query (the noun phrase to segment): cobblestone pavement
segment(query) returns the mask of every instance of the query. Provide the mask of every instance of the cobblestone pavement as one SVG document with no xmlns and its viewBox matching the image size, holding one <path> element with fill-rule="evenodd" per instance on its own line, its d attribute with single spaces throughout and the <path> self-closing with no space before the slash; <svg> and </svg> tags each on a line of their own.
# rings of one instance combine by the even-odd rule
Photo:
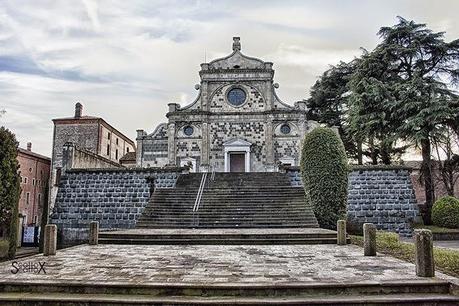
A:
<svg viewBox="0 0 459 306">
<path fill-rule="evenodd" d="M 26 258 L 21 262 L 32 262 L 45 261 L 46 275 L 27 273 L 11 274 L 12 262 L 0 263 L 0 281 L 46 281 L 54 282 L 71 281 L 155 284 L 160 283 L 195 284 L 199 283 L 210 284 L 228 283 L 243 284 L 258 283 L 256 284 L 328 282 L 348 282 L 410 280 L 416 279 L 414 265 L 383 255 L 375 257 L 364 257 L 362 248 L 352 245 L 343 246 L 331 245 L 266 245 L 260 246 L 184 245 L 100 245 L 96 246 L 83 245 L 66 249 L 59 250 L 56 256 L 45 257 L 38 255 Z"/>
</svg>

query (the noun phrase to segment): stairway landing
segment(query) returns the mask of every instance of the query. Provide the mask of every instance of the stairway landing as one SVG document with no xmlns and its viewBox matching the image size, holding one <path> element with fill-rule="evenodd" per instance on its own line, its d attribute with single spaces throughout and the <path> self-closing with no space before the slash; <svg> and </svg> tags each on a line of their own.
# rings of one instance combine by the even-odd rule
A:
<svg viewBox="0 0 459 306">
<path fill-rule="evenodd" d="M 149 245 L 153 244 L 162 245 L 172 245 L 176 244 L 189 245 L 262 245 L 271 245 L 276 244 L 280 245 L 297 244 L 336 244 L 336 239 L 337 235 L 335 231 L 325 229 L 315 228 L 243 228 L 239 229 L 233 228 L 210 228 L 204 229 L 200 228 L 190 229 L 167 229 L 135 229 L 99 232 L 99 243 L 104 244 L 134 244 Z"/>
</svg>

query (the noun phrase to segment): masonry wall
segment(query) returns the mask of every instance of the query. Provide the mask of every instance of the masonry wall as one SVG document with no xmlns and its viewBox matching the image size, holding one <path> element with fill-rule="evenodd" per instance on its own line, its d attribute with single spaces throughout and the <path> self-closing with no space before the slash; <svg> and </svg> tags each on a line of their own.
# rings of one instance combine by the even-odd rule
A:
<svg viewBox="0 0 459 306">
<path fill-rule="evenodd" d="M 114 168 L 123 168 L 120 164 L 83 149 L 75 148 L 74 149 L 72 168 L 79 169 L 84 169 Z"/>
<path fill-rule="evenodd" d="M 347 216 L 349 224 L 359 228 L 365 222 L 374 223 L 379 230 L 393 231 L 405 236 L 411 236 L 412 232 L 411 227 L 411 223 L 421 222 L 421 218 L 410 176 L 410 169 L 401 167 L 395 168 L 354 168 L 349 175 Z M 297 167 L 286 169 L 289 175 L 292 186 L 302 186 L 301 176 Z"/>
<path fill-rule="evenodd" d="M 150 185 L 146 179 L 154 176 L 156 188 L 172 188 L 183 168 L 173 168 L 166 170 L 155 168 L 143 169 L 75 169 L 66 171 L 61 178 L 54 208 L 49 222 L 58 226 L 58 244 L 60 248 L 87 242 L 89 225 L 90 221 L 99 221 L 101 230 L 111 230 L 133 228 L 146 205 L 150 196 Z"/>
</svg>

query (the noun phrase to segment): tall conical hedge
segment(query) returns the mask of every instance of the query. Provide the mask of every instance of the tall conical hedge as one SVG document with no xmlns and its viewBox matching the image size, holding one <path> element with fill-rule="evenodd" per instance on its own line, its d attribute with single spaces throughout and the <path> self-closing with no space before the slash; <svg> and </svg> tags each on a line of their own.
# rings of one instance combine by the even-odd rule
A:
<svg viewBox="0 0 459 306">
<path fill-rule="evenodd" d="M 313 130 L 305 136 L 302 147 L 301 166 L 301 172 L 305 190 L 306 197 L 306 201 L 311 204 L 319 224 L 322 228 L 335 229 L 337 220 L 346 217 L 348 177 L 348 164 L 344 146 L 339 136 L 332 129 L 319 127 Z"/>
</svg>

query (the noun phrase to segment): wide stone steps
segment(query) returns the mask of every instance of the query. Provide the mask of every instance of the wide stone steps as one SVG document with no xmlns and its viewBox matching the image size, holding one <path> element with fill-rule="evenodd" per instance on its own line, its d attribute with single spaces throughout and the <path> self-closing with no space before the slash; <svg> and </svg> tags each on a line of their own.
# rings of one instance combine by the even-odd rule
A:
<svg viewBox="0 0 459 306">
<path fill-rule="evenodd" d="M 190 245 L 267 245 L 274 244 L 278 245 L 303 244 L 336 244 L 336 233 L 319 232 L 305 233 L 295 232 L 295 229 L 291 229 L 291 232 L 280 232 L 273 229 L 263 232 L 242 233 L 226 232 L 223 229 L 218 232 L 202 232 L 193 234 L 191 233 L 161 233 L 161 231 L 149 230 L 149 232 L 135 232 L 131 233 L 115 232 L 101 232 L 99 235 L 99 243 L 104 244 L 129 244 L 152 245 L 173 245 L 177 244 Z"/>
<path fill-rule="evenodd" d="M 204 174 L 199 173 L 182 175 L 178 178 L 175 188 L 156 189 L 136 224 L 136 228 L 233 228 L 253 228 L 308 227 L 315 228 L 319 226 L 312 210 L 304 201 L 304 188 L 291 187 L 288 175 L 281 173 L 217 173 L 208 175 L 199 205 L 195 207 L 199 186 Z"/>
<path fill-rule="evenodd" d="M 156 222 L 152 224 L 152 222 L 144 223 L 139 223 L 136 228 L 198 228 L 230 228 L 280 228 L 293 227 L 306 228 L 315 228 L 319 226 L 316 223 L 308 222 L 294 222 L 294 221 L 286 223 L 287 222 L 250 222 L 246 223 L 240 222 L 202 222 L 178 222 L 169 221 L 167 222 Z"/>
<path fill-rule="evenodd" d="M 88 281 L 84 283 L 63 281 L 59 282 L 24 282 L 0 281 L 0 303 L 7 305 L 152 305 L 374 305 L 458 305 L 459 297 L 450 294 L 450 283 L 443 281 L 412 281 L 344 283 L 273 284 L 142 284 L 134 284 L 100 283 Z"/>
</svg>

